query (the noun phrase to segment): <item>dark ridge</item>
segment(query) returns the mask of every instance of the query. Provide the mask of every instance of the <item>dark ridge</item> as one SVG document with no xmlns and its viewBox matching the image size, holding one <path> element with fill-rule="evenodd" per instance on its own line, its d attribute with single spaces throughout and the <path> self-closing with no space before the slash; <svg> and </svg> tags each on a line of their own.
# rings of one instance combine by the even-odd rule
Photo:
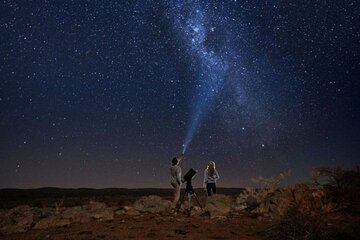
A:
<svg viewBox="0 0 360 240">
<path fill-rule="evenodd" d="M 127 203 L 132 203 L 142 196 L 153 195 L 157 195 L 169 200 L 172 200 L 173 189 L 159 188 L 138 188 L 134 189 L 120 188 L 107 188 L 103 189 L 85 188 L 79 188 L 75 189 L 69 188 L 43 187 L 45 188 L 29 189 L 16 189 L 12 188 L 0 189 L 0 209 L 9 208 L 26 204 L 35 207 L 54 207 L 55 203 L 63 202 L 64 206 L 68 207 L 80 205 L 92 200 L 105 202 L 110 205 L 121 205 Z M 218 188 L 218 193 L 233 196 L 237 195 L 245 189 L 241 188 Z M 195 188 L 195 191 L 199 197 L 205 197 L 205 192 L 203 188 Z M 181 192 L 184 193 L 184 187 Z"/>
</svg>

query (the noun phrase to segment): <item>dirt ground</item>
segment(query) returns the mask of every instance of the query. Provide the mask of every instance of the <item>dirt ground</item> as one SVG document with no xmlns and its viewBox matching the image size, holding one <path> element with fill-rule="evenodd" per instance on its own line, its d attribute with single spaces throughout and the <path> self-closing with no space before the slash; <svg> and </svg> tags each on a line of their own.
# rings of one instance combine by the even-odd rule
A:
<svg viewBox="0 0 360 240">
<path fill-rule="evenodd" d="M 73 224 L 66 227 L 56 228 L 51 228 L 44 230 L 31 230 L 25 233 L 20 233 L 0 236 L 4 240 L 27 239 L 32 240 L 47 239 L 62 240 L 81 239 L 85 240 L 98 239 L 156 239 L 194 239 L 198 240 L 205 239 L 233 239 L 256 240 L 260 239 L 260 233 L 267 223 L 244 215 L 232 216 L 226 219 L 211 219 L 207 216 L 192 216 L 188 217 L 181 212 L 176 215 L 170 214 L 144 214 L 140 216 L 133 216 L 117 215 L 114 220 L 101 222 L 97 221 L 81 224 Z"/>
<path fill-rule="evenodd" d="M 36 230 L 32 229 L 25 233 L 20 233 L 5 235 L 0 235 L 0 239 L 7 240 L 14 239 L 21 240 L 25 239 L 34 240 L 45 239 L 64 240 L 81 239 L 85 240 L 98 239 L 117 239 L 121 240 L 132 239 L 194 239 L 198 240 L 207 239 L 235 239 L 254 240 L 261 239 L 260 235 L 263 230 L 268 224 L 266 221 L 260 221 L 255 218 L 250 218 L 247 214 L 231 216 L 226 219 L 210 219 L 209 216 L 199 216 L 199 214 L 195 214 L 189 217 L 184 213 L 181 212 L 176 215 L 171 213 L 155 214 L 143 214 L 139 216 L 115 215 L 114 220 L 108 221 L 92 221 L 88 223 L 75 223 L 65 227 L 55 228 L 50 228 L 43 230 Z M 22 204 L 26 204 L 35 207 L 53 207 L 55 203 L 64 198 L 64 207 L 70 207 L 83 204 L 89 201 L 90 199 L 99 201 L 106 202 L 108 206 L 119 206 L 130 205 L 142 196 L 147 196 L 152 194 L 158 195 L 168 200 L 172 199 L 172 189 L 66 189 L 46 188 L 44 189 L 21 190 L 17 189 L 0 189 L 0 204 L 1 208 L 11 208 Z M 221 189 L 220 187 L 219 192 L 233 197 L 237 196 L 243 189 Z M 202 191 L 196 190 L 202 204 L 204 204 L 206 196 Z"/>
</svg>

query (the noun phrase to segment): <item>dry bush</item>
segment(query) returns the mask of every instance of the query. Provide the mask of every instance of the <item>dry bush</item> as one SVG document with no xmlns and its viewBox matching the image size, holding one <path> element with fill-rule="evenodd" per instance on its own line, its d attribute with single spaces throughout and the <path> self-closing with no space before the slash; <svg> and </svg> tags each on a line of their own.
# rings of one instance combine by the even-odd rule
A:
<svg viewBox="0 0 360 240">
<path fill-rule="evenodd" d="M 339 209 L 349 209 L 353 212 L 359 213 L 360 207 L 360 170 L 359 166 L 352 169 L 332 168 L 317 168 L 313 170 L 312 175 L 312 179 L 315 187 L 323 189 L 328 200 L 336 204 Z"/>
<path fill-rule="evenodd" d="M 279 221 L 274 224 L 267 230 L 265 235 L 267 240 L 318 240 L 323 239 L 321 230 L 324 223 L 322 219 L 316 216 L 300 211 L 299 207 L 293 204 L 286 212 Z"/>
<path fill-rule="evenodd" d="M 62 198 L 60 201 L 56 202 L 55 202 L 54 206 L 55 204 L 55 213 L 56 215 L 60 214 L 61 211 L 64 205 L 64 200 L 66 199 Z"/>
<path fill-rule="evenodd" d="M 284 239 L 301 240 L 309 240 L 316 239 L 321 240 L 360 239 L 359 232 L 359 225 L 358 221 L 359 217 L 359 213 L 360 173 L 359 166 L 352 169 L 330 168 L 318 168 L 313 171 L 312 176 L 315 189 L 306 188 L 306 185 L 296 185 L 292 191 L 292 195 L 291 200 L 292 204 L 287 208 L 285 212 L 265 233 L 265 238 L 271 240 L 280 240 Z M 347 213 L 346 209 L 351 211 L 351 216 Z"/>
<path fill-rule="evenodd" d="M 328 221 L 331 217 L 326 213 L 318 213 L 314 215 L 313 213 L 301 211 L 299 207 L 293 204 L 280 219 L 270 226 L 264 234 L 264 238 L 267 240 L 360 240 L 360 224 L 356 221 L 350 221 L 344 224 L 340 219 L 330 225 Z"/>
</svg>

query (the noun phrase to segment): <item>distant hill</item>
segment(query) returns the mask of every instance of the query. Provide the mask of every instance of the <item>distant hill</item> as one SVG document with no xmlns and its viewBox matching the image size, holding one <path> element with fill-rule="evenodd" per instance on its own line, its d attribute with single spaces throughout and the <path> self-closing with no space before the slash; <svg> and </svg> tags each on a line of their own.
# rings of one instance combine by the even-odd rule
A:
<svg viewBox="0 0 360 240">
<path fill-rule="evenodd" d="M 143 196 L 150 195 L 157 195 L 169 200 L 172 199 L 173 189 L 157 188 L 136 188 L 132 189 L 122 188 L 106 188 L 102 189 L 86 188 L 69 188 L 45 187 L 44 188 L 30 189 L 16 189 L 12 188 L 0 189 L 0 208 L 10 208 L 19 205 L 25 204 L 36 207 L 43 207 L 41 206 L 53 207 L 55 203 L 61 201 L 63 198 L 65 206 L 74 206 L 90 200 L 97 200 L 106 202 L 111 205 L 127 202 L 131 202 Z M 227 195 L 236 196 L 244 190 L 243 188 L 218 188 L 218 193 Z M 204 198 L 206 195 L 203 188 L 198 188 L 194 190 L 200 198 Z"/>
</svg>

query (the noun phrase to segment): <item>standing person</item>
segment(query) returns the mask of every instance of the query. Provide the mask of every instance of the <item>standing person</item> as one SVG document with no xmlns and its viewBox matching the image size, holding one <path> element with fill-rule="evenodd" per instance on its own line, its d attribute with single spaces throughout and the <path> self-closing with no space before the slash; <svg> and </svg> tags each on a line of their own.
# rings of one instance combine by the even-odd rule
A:
<svg viewBox="0 0 360 240">
<path fill-rule="evenodd" d="M 216 181 L 220 178 L 218 173 L 215 167 L 215 163 L 216 162 L 210 161 L 207 166 L 204 173 L 204 186 L 206 186 L 207 195 L 211 197 L 212 193 L 216 194 Z"/>
<path fill-rule="evenodd" d="M 179 156 L 181 157 L 174 157 L 172 160 L 172 166 L 170 167 L 171 179 L 170 183 L 174 188 L 174 192 L 173 205 L 176 206 L 179 200 L 180 196 L 181 184 L 182 184 L 181 177 L 181 168 L 179 165 L 179 164 L 183 157 L 183 155 Z"/>
</svg>

